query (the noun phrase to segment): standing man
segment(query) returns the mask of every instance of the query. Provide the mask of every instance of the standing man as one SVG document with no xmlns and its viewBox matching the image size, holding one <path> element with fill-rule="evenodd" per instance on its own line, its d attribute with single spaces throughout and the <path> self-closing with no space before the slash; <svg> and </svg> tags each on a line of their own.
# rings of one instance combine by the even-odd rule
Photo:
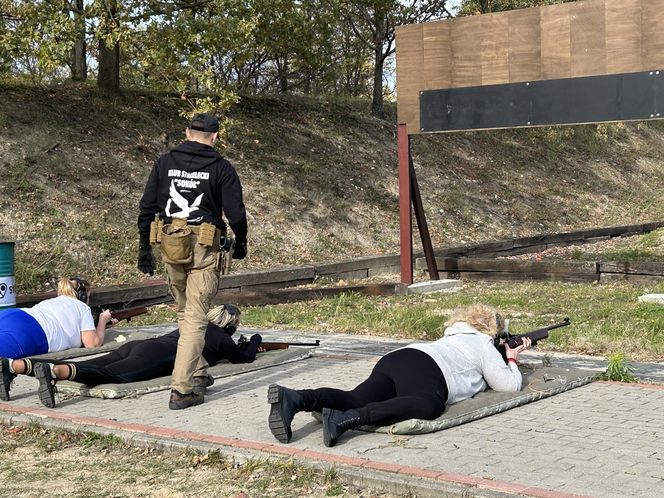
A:
<svg viewBox="0 0 664 498">
<path fill-rule="evenodd" d="M 185 131 L 186 141 L 162 156 L 155 162 L 140 202 L 140 213 L 138 219 L 139 241 L 138 270 L 153 275 L 154 265 L 151 244 L 160 243 L 162 257 L 168 275 L 169 289 L 176 302 L 180 334 L 172 377 L 169 408 L 175 410 L 197 405 L 205 401 L 201 389 L 193 390 L 196 384 L 206 385 L 208 364 L 202 356 L 208 319 L 206 315 L 218 290 L 221 265 L 220 240 L 226 236 L 227 227 L 222 217 L 223 211 L 235 236 L 234 259 L 243 259 L 247 253 L 247 222 L 240 180 L 234 168 L 213 147 L 218 137 L 219 121 L 211 114 L 196 114 Z"/>
</svg>

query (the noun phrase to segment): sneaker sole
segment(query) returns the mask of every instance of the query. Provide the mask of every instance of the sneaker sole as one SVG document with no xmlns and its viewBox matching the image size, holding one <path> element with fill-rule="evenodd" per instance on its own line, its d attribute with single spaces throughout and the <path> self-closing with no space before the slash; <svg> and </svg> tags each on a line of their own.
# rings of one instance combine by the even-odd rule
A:
<svg viewBox="0 0 664 498">
<path fill-rule="evenodd" d="M 38 396 L 43 405 L 49 408 L 55 408 L 55 387 L 52 382 L 53 382 L 49 365 L 45 363 L 38 363 L 34 368 L 34 373 L 39 382 Z"/>
<path fill-rule="evenodd" d="M 271 384 L 268 389 L 268 403 L 271 404 L 271 408 L 268 420 L 268 425 L 271 432 L 278 441 L 282 443 L 288 443 L 292 436 L 292 431 L 287 428 L 281 414 L 281 404 L 283 396 L 283 391 L 281 387 L 275 384 Z"/>
<path fill-rule="evenodd" d="M 323 430 L 323 442 L 326 447 L 333 447 L 336 443 L 336 439 L 333 441 L 329 431 L 329 419 L 332 411 L 328 408 L 323 408 L 322 414 Z"/>
</svg>

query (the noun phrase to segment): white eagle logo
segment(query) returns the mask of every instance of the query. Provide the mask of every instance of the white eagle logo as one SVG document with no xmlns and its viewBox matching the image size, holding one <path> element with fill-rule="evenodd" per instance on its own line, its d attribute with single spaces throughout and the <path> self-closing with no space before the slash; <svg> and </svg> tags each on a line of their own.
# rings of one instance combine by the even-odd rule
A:
<svg viewBox="0 0 664 498">
<path fill-rule="evenodd" d="M 203 198 L 203 194 L 199 194 L 190 206 L 188 202 L 176 189 L 173 180 L 170 185 L 169 192 L 170 197 L 167 203 L 165 211 L 167 216 L 177 218 L 188 219 L 190 214 L 198 209 Z M 180 210 L 179 212 L 171 213 L 171 204 L 174 203 Z"/>
</svg>

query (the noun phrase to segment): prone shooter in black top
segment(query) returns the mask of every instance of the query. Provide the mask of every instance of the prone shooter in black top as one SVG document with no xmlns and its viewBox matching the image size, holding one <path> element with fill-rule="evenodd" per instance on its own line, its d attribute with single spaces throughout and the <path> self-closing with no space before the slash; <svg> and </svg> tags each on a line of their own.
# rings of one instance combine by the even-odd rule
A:
<svg viewBox="0 0 664 498">
<path fill-rule="evenodd" d="M 206 314 L 218 289 L 220 273 L 223 261 L 220 247 L 228 238 L 225 216 L 235 236 L 234 259 L 243 259 L 247 253 L 247 221 L 240 180 L 233 166 L 213 148 L 218 137 L 219 121 L 211 114 L 196 114 L 185 131 L 187 140 L 158 159 L 153 166 L 140 202 L 140 213 L 138 218 L 139 240 L 138 269 L 144 273 L 154 274 L 152 246 L 159 244 L 162 258 L 168 275 L 169 289 L 176 303 L 180 334 L 172 378 L 169 409 L 183 409 L 204 402 L 203 394 L 193 389 L 197 380 L 206 378 L 208 365 L 202 354 L 207 323 Z"/>
<path fill-rule="evenodd" d="M 175 362 L 179 332 L 177 329 L 167 334 L 153 338 L 128 342 L 107 354 L 89 360 L 76 362 L 66 361 L 56 361 L 51 363 L 49 369 L 43 369 L 46 375 L 37 375 L 39 382 L 39 396 L 41 403 L 50 408 L 55 408 L 55 385 L 57 380 L 69 380 L 92 386 L 108 383 L 118 384 L 148 380 L 169 375 L 172 371 Z M 202 355 L 210 366 L 224 359 L 234 364 L 254 362 L 263 338 L 258 334 L 252 335 L 249 341 L 238 347 L 231 337 L 236 329 L 236 325 L 219 326 L 209 322 L 205 334 L 205 343 Z M 202 394 L 215 380 L 208 374 L 205 378 L 206 382 L 195 387 Z"/>
</svg>

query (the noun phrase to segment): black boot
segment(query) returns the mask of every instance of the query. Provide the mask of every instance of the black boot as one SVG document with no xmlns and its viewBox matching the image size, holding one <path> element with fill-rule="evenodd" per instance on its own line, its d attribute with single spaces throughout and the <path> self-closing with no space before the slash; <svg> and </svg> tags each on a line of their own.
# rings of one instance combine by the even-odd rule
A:
<svg viewBox="0 0 664 498">
<path fill-rule="evenodd" d="M 268 421 L 269 429 L 277 440 L 283 443 L 288 443 L 292 436 L 291 423 L 295 414 L 304 409 L 304 400 L 302 396 L 298 391 L 275 384 L 271 384 L 268 389 L 268 401 L 271 405 L 271 409 Z"/>
<path fill-rule="evenodd" d="M 17 375 L 9 370 L 9 359 L 2 357 L 4 358 L 0 358 L 0 400 L 7 401 L 11 400 L 9 394 L 12 382 Z"/>
<path fill-rule="evenodd" d="M 334 446 L 341 435 L 348 430 L 353 429 L 362 425 L 359 410 L 353 409 L 343 411 L 324 408 L 322 413 L 323 419 L 323 437 L 325 446 L 330 447 Z"/>
</svg>

